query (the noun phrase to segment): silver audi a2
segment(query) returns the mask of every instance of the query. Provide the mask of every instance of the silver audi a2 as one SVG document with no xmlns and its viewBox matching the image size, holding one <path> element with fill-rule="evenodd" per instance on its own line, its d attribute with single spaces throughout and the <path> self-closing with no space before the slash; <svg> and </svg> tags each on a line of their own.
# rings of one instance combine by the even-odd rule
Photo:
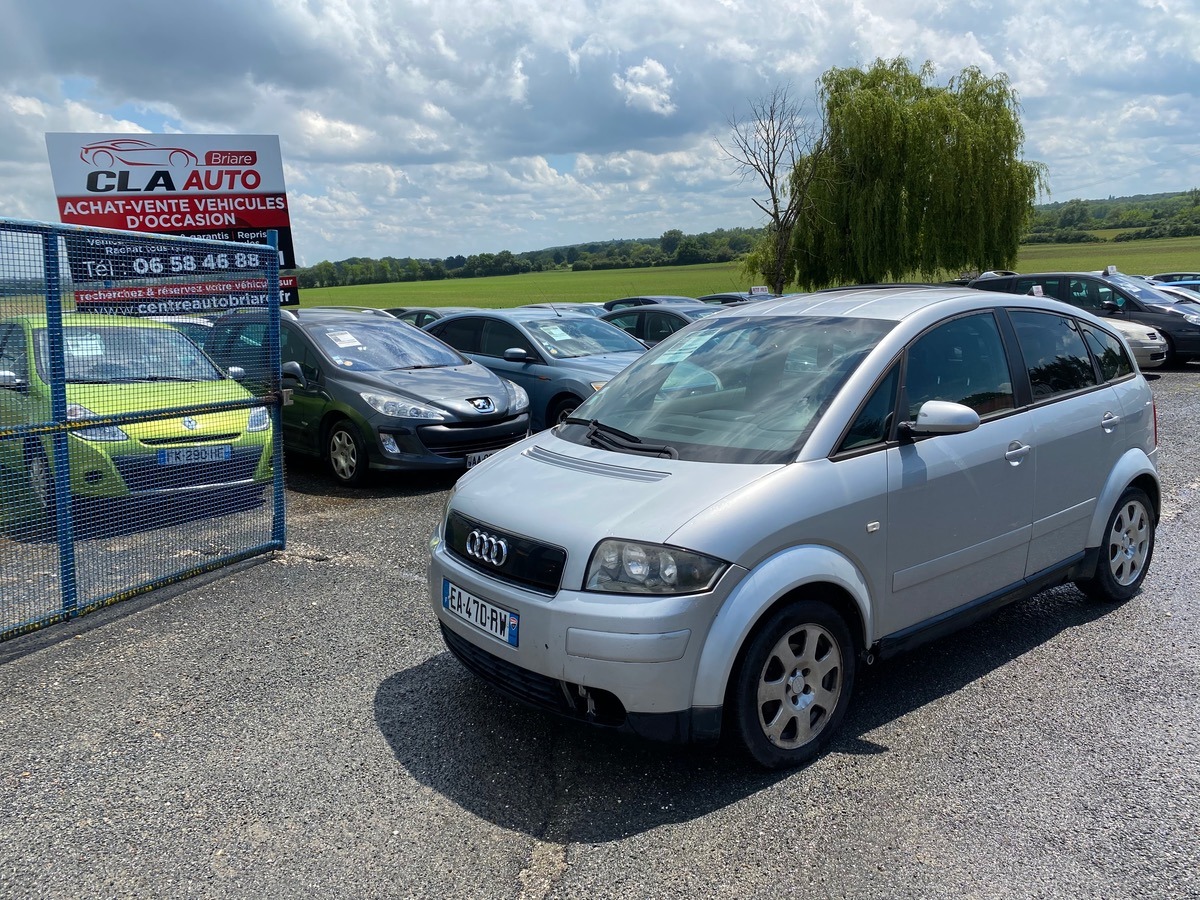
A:
<svg viewBox="0 0 1200 900">
<path fill-rule="evenodd" d="M 1123 601 L 1138 591 L 1150 565 L 1160 504 L 1154 407 L 1150 390 L 1120 335 L 1084 311 L 1044 299 L 952 288 L 888 286 L 834 290 L 733 307 L 673 335 L 632 364 L 563 423 L 500 452 L 460 478 L 431 544 L 430 599 L 449 649 L 466 667 L 514 699 L 575 718 L 664 740 L 712 740 L 725 729 L 764 767 L 783 767 L 807 762 L 830 740 L 849 704 L 858 667 L 936 636 L 1049 586 L 1072 582 L 1097 601 Z"/>
</svg>

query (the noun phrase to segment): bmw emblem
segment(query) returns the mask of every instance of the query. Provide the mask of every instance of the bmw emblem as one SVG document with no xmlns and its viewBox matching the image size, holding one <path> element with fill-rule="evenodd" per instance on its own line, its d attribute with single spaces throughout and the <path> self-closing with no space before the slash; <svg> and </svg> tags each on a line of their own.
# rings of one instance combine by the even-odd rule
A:
<svg viewBox="0 0 1200 900">
<path fill-rule="evenodd" d="M 190 416 L 182 418 L 182 424 L 185 429 L 190 430 L 195 430 L 199 424 L 196 419 Z"/>
</svg>

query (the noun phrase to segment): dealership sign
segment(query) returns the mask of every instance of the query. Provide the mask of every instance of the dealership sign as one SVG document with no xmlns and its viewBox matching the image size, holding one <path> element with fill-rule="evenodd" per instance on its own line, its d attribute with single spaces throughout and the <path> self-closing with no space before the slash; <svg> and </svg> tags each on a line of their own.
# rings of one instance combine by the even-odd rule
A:
<svg viewBox="0 0 1200 900">
<path fill-rule="evenodd" d="M 278 136 L 271 135 L 178 135 L 46 133 L 46 142 L 62 223 L 257 244 L 267 243 L 267 230 L 277 230 L 281 268 L 296 268 Z M 203 256 L 177 264 L 196 267 L 174 272 L 138 272 L 135 249 L 109 254 L 112 272 L 73 272 L 75 277 L 117 280 L 157 274 L 210 274 L 236 265 L 220 266 L 215 258 L 206 264 Z M 170 252 L 160 263 L 171 266 Z"/>
</svg>

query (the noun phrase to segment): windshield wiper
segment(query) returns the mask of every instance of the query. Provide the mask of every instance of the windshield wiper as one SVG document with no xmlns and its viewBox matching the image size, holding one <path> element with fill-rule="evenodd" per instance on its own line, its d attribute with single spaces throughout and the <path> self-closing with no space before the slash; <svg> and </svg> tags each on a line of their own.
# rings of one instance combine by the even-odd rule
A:
<svg viewBox="0 0 1200 900">
<path fill-rule="evenodd" d="M 416 364 L 416 365 L 392 367 L 389 371 L 402 371 L 437 368 L 445 367 L 445 364 Z"/>
<path fill-rule="evenodd" d="M 584 436 L 592 445 L 605 449 L 673 459 L 679 459 L 678 449 L 666 444 L 648 444 L 638 437 L 595 420 L 586 420 L 569 416 L 565 421 L 569 423 L 584 424 L 588 426 Z"/>
</svg>

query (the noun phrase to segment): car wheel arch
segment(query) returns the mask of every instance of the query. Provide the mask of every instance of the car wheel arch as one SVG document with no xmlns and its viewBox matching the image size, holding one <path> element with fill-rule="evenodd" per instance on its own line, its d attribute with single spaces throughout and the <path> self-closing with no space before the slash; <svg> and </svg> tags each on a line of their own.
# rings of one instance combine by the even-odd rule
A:
<svg viewBox="0 0 1200 900">
<path fill-rule="evenodd" d="M 544 415 L 545 421 L 545 427 L 549 428 L 554 426 L 554 414 L 558 409 L 562 405 L 569 402 L 573 403 L 577 406 L 583 403 L 583 398 L 579 397 L 574 391 L 560 391 L 553 396 L 547 404 Z"/>
<path fill-rule="evenodd" d="M 1118 460 L 1097 499 L 1092 515 L 1086 546 L 1091 549 L 1101 546 L 1110 514 L 1121 495 L 1130 487 L 1136 487 L 1142 490 L 1150 500 L 1155 524 L 1159 521 L 1161 513 L 1161 487 L 1152 461 L 1139 449 L 1134 448 L 1129 450 Z"/>
<path fill-rule="evenodd" d="M 851 560 L 831 548 L 817 545 L 801 545 L 778 552 L 755 567 L 734 589 L 718 611 L 700 652 L 692 704 L 696 707 L 715 707 L 725 704 L 729 685 L 739 659 L 758 627 L 780 607 L 799 599 L 815 599 L 826 603 L 844 618 L 859 651 L 872 645 L 874 624 L 871 608 L 871 593 L 866 578 Z"/>
</svg>

